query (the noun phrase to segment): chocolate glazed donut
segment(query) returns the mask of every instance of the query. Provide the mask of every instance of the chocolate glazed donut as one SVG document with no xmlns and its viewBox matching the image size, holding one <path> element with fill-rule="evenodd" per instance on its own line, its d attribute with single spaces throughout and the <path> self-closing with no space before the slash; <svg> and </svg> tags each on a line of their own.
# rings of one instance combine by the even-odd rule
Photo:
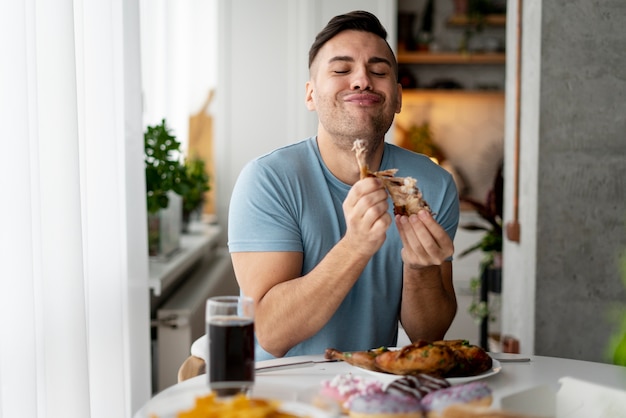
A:
<svg viewBox="0 0 626 418">
<path fill-rule="evenodd" d="M 389 384 L 385 390 L 386 392 L 391 393 L 414 397 L 420 400 L 429 393 L 442 389 L 450 387 L 450 383 L 445 378 L 440 378 L 425 374 L 419 374 L 415 375 L 409 375 L 393 381 Z"/>
</svg>

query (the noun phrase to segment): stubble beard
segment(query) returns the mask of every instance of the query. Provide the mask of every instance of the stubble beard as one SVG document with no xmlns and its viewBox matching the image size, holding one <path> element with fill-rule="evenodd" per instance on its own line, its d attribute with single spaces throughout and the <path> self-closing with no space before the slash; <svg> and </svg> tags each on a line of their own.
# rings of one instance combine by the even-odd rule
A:
<svg viewBox="0 0 626 418">
<path fill-rule="evenodd" d="M 388 115 L 385 111 L 376 114 L 372 116 L 368 114 L 362 114 L 358 117 L 343 108 L 327 108 L 325 114 L 317 113 L 321 123 L 324 128 L 331 136 L 336 145 L 343 150 L 352 150 L 354 139 L 361 139 L 367 141 L 369 146 L 372 146 L 383 140 L 385 135 L 390 128 L 395 114 Z"/>
</svg>

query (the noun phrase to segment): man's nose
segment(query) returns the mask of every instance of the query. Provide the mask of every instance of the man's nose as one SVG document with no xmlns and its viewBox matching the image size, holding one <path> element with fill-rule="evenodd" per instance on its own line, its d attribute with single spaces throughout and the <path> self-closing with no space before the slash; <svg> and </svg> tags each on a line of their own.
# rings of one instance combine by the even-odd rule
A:
<svg viewBox="0 0 626 418">
<path fill-rule="evenodd" d="M 372 90 L 371 81 L 367 69 L 363 68 L 353 72 L 353 78 L 351 81 L 351 90 Z"/>
</svg>

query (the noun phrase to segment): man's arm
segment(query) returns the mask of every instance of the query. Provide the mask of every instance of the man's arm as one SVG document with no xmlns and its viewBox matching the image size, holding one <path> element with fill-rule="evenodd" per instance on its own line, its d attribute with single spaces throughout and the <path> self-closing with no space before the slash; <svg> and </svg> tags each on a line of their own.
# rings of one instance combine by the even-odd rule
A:
<svg viewBox="0 0 626 418">
<path fill-rule="evenodd" d="M 444 229 L 425 211 L 421 211 L 418 216 L 400 217 L 396 219 L 401 238 L 403 242 L 402 258 L 404 263 L 403 292 L 400 316 L 401 322 L 412 342 L 421 339 L 432 341 L 443 339 L 456 313 L 457 303 L 452 278 L 452 263 L 446 260 L 453 254 L 454 249 L 452 241 Z"/>
<path fill-rule="evenodd" d="M 426 268 L 414 273 L 405 271 L 405 277 L 403 289 L 403 296 L 401 310 L 401 322 L 411 341 L 421 340 L 434 341 L 443 339 L 456 313 L 457 306 L 455 294 L 452 283 L 452 264 L 449 260 L 440 266 L 434 266 Z"/>
<path fill-rule="evenodd" d="M 299 252 L 248 252 L 232 253 L 233 264 L 238 283 L 243 293 L 255 299 L 255 331 L 257 340 L 264 350 L 277 357 L 283 356 L 292 347 L 316 334 L 330 319 L 355 283 L 371 257 L 383 244 L 391 219 L 388 213 L 387 193 L 377 179 L 369 178 L 359 182 L 352 188 L 343 204 L 343 208 L 346 219 L 346 233 L 313 270 L 302 277 L 303 254 Z"/>
<path fill-rule="evenodd" d="M 358 258 L 340 241 L 328 254 L 317 267 L 308 274 L 300 277 L 303 255 L 299 252 L 261 252 L 233 253 L 232 258 L 237 279 L 244 294 L 250 296 L 256 301 L 255 322 L 255 331 L 258 342 L 269 353 L 277 357 L 283 356 L 290 348 L 314 335 L 328 322 L 358 278 L 368 260 L 362 257 Z"/>
</svg>

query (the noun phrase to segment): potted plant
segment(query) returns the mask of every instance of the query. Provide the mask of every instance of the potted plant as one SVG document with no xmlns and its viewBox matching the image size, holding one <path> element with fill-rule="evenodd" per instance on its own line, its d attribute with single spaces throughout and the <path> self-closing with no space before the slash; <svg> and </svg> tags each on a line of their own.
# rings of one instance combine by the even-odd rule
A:
<svg viewBox="0 0 626 418">
<path fill-rule="evenodd" d="M 612 337 L 609 346 L 610 354 L 608 356 L 612 363 L 617 365 L 626 366 L 626 308 L 620 306 L 617 310 L 617 317 L 620 323 L 620 325 L 618 329 Z M 626 287 L 626 251 L 624 251 L 620 258 L 620 269 L 623 283 Z"/>
<path fill-rule="evenodd" d="M 485 25 L 485 17 L 492 11 L 494 2 L 491 0 L 468 0 L 467 4 L 462 8 L 466 10 L 467 21 L 468 23 L 464 32 L 464 35 L 461 42 L 460 51 L 463 53 L 472 52 L 470 44 L 474 35 L 481 33 L 484 29 Z"/>
<path fill-rule="evenodd" d="M 421 27 L 419 33 L 418 32 L 417 47 L 418 51 L 430 51 L 430 46 L 433 41 L 434 4 L 434 0 L 428 0 L 423 12 L 423 17 Z"/>
<path fill-rule="evenodd" d="M 210 190 L 209 177 L 205 169 L 205 162 L 201 159 L 197 157 L 185 159 L 183 176 L 180 185 L 177 189 L 182 198 L 183 210 L 182 214 L 183 218 L 183 231 L 186 231 L 192 215 L 196 212 L 200 211 L 205 201 L 205 193 Z"/>
<path fill-rule="evenodd" d="M 179 161 L 180 151 L 180 144 L 171 133 L 164 118 L 159 125 L 153 126 L 148 126 L 144 134 L 145 166 L 147 201 L 147 209 L 150 214 L 155 214 L 160 210 L 168 207 L 170 195 L 169 191 L 174 191 L 179 184 L 184 173 L 184 168 Z"/>
<path fill-rule="evenodd" d="M 470 314 L 481 326 L 481 344 L 483 348 L 487 346 L 488 320 L 494 320 L 493 311 L 489 305 L 488 294 L 490 290 L 496 293 L 501 293 L 502 267 L 502 250 L 503 240 L 502 236 L 503 200 L 503 188 L 502 165 L 494 178 L 493 188 L 489 191 L 486 201 L 482 203 L 467 197 L 462 197 L 461 200 L 471 205 L 485 222 L 481 223 L 470 223 L 459 226 L 470 231 L 484 231 L 484 235 L 477 243 L 460 253 L 459 258 L 478 250 L 482 251 L 484 255 L 479 267 L 479 276 L 472 278 L 470 285 L 473 295 L 473 300 L 468 309 Z"/>
<path fill-rule="evenodd" d="M 414 151 L 428 156 L 436 160 L 439 165 L 445 160 L 445 155 L 440 147 L 435 142 L 433 132 L 430 126 L 430 123 L 426 121 L 419 125 L 412 125 L 409 129 L 407 135 L 408 142 L 410 145 L 410 149 Z"/>
<path fill-rule="evenodd" d="M 178 248 L 180 236 L 181 200 L 177 193 L 180 189 L 186 170 L 179 160 L 181 152 L 179 143 L 171 133 L 163 119 L 159 125 L 147 127 L 144 135 L 146 190 L 148 217 L 148 236 L 149 256 L 168 256 Z"/>
</svg>

